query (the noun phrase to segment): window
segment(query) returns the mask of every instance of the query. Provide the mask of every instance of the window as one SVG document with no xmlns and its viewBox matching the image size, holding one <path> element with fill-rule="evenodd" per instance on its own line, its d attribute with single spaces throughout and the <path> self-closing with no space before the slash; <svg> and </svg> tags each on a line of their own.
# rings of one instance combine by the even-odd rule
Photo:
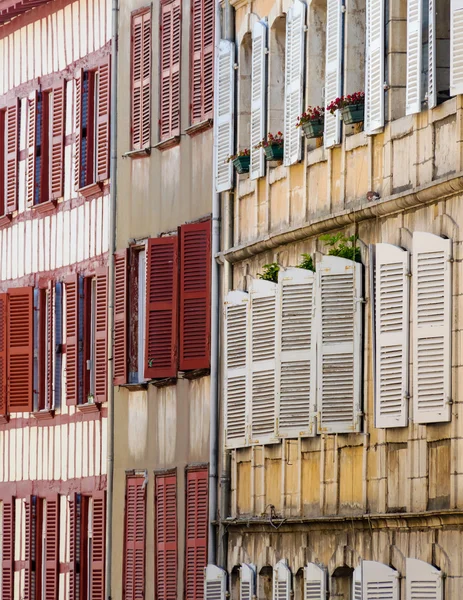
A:
<svg viewBox="0 0 463 600">
<path fill-rule="evenodd" d="M 151 26 L 151 8 L 147 9 L 132 15 L 132 90 L 131 143 L 132 149 L 142 149 L 150 147 L 151 118 L 151 66 L 152 62 L 151 37 L 152 33 Z"/>
<path fill-rule="evenodd" d="M 191 123 L 196 124 L 213 117 L 213 101 L 214 45 L 214 0 L 194 0 L 192 6 L 191 45 L 191 85 L 190 89 L 191 97 Z"/>
<path fill-rule="evenodd" d="M 160 141 L 169 139 L 180 135 L 180 64 L 181 42 L 181 0 L 161 0 L 161 7 L 160 61 L 161 67 L 160 98 Z"/>
<path fill-rule="evenodd" d="M 6 130 L 6 110 L 0 110 L 0 216 L 3 216 L 6 212 L 6 147 L 7 143 Z"/>
<path fill-rule="evenodd" d="M 97 111 L 98 77 L 98 73 L 94 71 L 87 71 L 83 73 L 82 96 L 82 113 L 81 136 L 81 157 L 80 180 L 80 187 L 85 187 L 95 181 L 95 118 Z"/>
<path fill-rule="evenodd" d="M 124 577 L 123 596 L 125 600 L 136 600 L 144 597 L 146 526 L 145 478 L 142 476 L 127 477 L 126 489 L 125 526 L 124 569 Z"/>
<path fill-rule="evenodd" d="M 177 596 L 177 517 L 176 474 L 169 475 L 156 475 L 155 481 L 155 596 L 164 600 L 176 600 Z"/>
<path fill-rule="evenodd" d="M 186 491 L 186 553 L 185 576 L 185 594 L 186 600 L 202 600 L 204 596 L 204 572 L 207 562 L 208 507 L 208 468 L 199 470 L 192 470 L 187 472 Z"/>
<path fill-rule="evenodd" d="M 17 209 L 18 171 L 19 124 L 19 120 L 18 99 L 14 104 L 0 111 L 0 217 Z"/>
</svg>

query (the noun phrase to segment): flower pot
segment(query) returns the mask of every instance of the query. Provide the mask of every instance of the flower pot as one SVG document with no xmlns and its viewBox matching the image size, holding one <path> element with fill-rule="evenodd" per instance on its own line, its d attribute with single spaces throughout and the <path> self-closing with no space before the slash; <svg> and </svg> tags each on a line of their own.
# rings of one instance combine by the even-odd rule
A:
<svg viewBox="0 0 463 600">
<path fill-rule="evenodd" d="M 364 104 L 358 104 L 356 105 L 348 105 L 341 109 L 341 113 L 343 121 L 347 125 L 362 122 L 364 121 Z"/>
<path fill-rule="evenodd" d="M 242 155 L 244 156 L 239 156 L 232 161 L 235 168 L 238 174 L 244 174 L 249 172 L 250 166 L 250 156 L 248 155 Z"/>
<path fill-rule="evenodd" d="M 324 130 L 324 119 L 314 119 L 304 122 L 302 125 L 302 129 L 306 138 L 309 139 L 319 138 L 323 136 Z"/>
<path fill-rule="evenodd" d="M 275 144 L 269 145 L 264 147 L 265 157 L 267 161 L 283 161 L 283 152 L 284 146 L 281 144 Z"/>
</svg>

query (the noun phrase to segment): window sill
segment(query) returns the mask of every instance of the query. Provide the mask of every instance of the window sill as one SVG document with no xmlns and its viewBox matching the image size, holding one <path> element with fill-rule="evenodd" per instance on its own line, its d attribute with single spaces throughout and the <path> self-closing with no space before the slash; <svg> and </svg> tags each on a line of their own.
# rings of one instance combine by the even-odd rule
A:
<svg viewBox="0 0 463 600">
<path fill-rule="evenodd" d="M 103 188 L 103 186 L 101 182 L 96 182 L 79 189 L 79 193 L 85 197 L 86 198 L 100 194 Z"/>
<path fill-rule="evenodd" d="M 132 158 L 134 159 L 139 158 L 143 158 L 151 155 L 151 147 L 147 147 L 139 149 L 133 149 L 122 154 L 122 158 Z"/>
<path fill-rule="evenodd" d="M 180 144 L 180 136 L 173 136 L 173 137 L 163 140 L 155 145 L 154 147 L 158 150 L 163 151 L 171 148 Z"/>
<path fill-rule="evenodd" d="M 118 387 L 126 389 L 130 391 L 137 391 L 146 390 L 148 387 L 148 382 L 144 383 L 143 382 L 141 383 L 133 383 L 119 384 Z"/>
<path fill-rule="evenodd" d="M 213 126 L 213 120 L 214 119 L 210 118 L 200 122 L 192 125 L 185 130 L 185 133 L 191 137 L 193 137 L 199 134 L 212 128 Z"/>
<path fill-rule="evenodd" d="M 171 377 L 173 378 L 158 379 L 154 379 L 149 381 L 149 383 L 158 388 L 166 387 L 171 385 L 175 385 L 177 381 L 177 377 Z"/>
<path fill-rule="evenodd" d="M 12 214 L 11 213 L 7 213 L 9 214 L 6 214 L 1 217 L 0 218 L 0 228 L 1 228 L 7 225 L 11 222 L 12 218 Z"/>
<path fill-rule="evenodd" d="M 32 413 L 32 415 L 35 419 L 39 421 L 43 421 L 50 420 L 54 418 L 55 412 L 54 410 L 46 409 L 42 410 L 40 410 Z"/>
<path fill-rule="evenodd" d="M 77 410 L 85 414 L 91 413 L 95 413 L 100 411 L 100 405 L 96 403 L 92 402 L 93 403 L 89 403 L 81 404 L 77 405 Z"/>
<path fill-rule="evenodd" d="M 48 201 L 33 205 L 31 208 L 36 212 L 41 213 L 46 213 L 51 212 L 56 208 L 57 202 L 56 200 L 48 200 Z"/>
</svg>

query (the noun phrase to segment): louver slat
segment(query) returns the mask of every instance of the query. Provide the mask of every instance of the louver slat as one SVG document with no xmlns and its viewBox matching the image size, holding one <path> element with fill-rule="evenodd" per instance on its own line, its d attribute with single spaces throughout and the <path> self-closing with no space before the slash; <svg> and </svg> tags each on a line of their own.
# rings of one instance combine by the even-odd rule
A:
<svg viewBox="0 0 463 600">
<path fill-rule="evenodd" d="M 463 0 L 451 0 L 450 9 L 451 13 L 450 18 L 450 50 L 451 54 L 450 59 L 450 95 L 453 96 L 463 93 Z"/>
<path fill-rule="evenodd" d="M 409 321 L 409 253 L 400 248 L 389 244 L 376 244 L 376 371 L 377 383 L 376 387 L 375 420 L 376 427 L 405 427 L 408 423 L 408 409 Z"/>
<path fill-rule="evenodd" d="M 386 565 L 378 562 L 370 561 L 362 561 L 362 600 L 399 600 L 399 576 L 398 572 Z"/>
<path fill-rule="evenodd" d="M 292 6 L 288 9 L 286 27 L 285 79 L 284 120 L 284 164 L 288 166 L 300 160 L 302 151 L 301 134 L 300 128 L 296 128 L 297 118 L 302 113 L 304 94 L 305 48 L 306 4 L 300 0 L 294 0 Z"/>
<path fill-rule="evenodd" d="M 65 282 L 66 302 L 66 402 L 68 406 L 78 404 L 78 358 L 79 336 L 78 330 L 79 318 L 79 292 L 78 277 L 76 273 L 67 278 Z"/>
<path fill-rule="evenodd" d="M 211 255 L 210 238 L 211 224 L 209 220 L 201 223 L 182 225 L 180 229 L 181 262 L 180 277 L 180 352 L 179 365 L 181 371 L 210 368 L 210 283 Z"/>
<path fill-rule="evenodd" d="M 155 573 L 156 597 L 165 600 L 175 600 L 177 596 L 177 533 L 176 476 L 171 474 L 166 476 L 156 476 L 155 517 L 155 551 L 156 556 L 155 561 L 156 572 Z"/>
<path fill-rule="evenodd" d="M 234 291 L 229 293 L 224 302 L 224 312 L 225 324 L 224 328 L 225 362 L 224 384 L 225 410 L 225 438 L 227 447 L 236 447 L 245 445 L 247 440 L 247 424 L 248 404 L 247 399 L 249 384 L 249 368 L 250 362 L 249 349 L 250 319 L 249 302 L 249 294 L 242 292 Z"/>
<path fill-rule="evenodd" d="M 250 175 L 251 179 L 256 179 L 263 176 L 265 172 L 265 165 L 263 148 L 255 148 L 255 146 L 265 138 L 266 132 L 266 100 L 267 58 L 266 50 L 267 42 L 267 26 L 265 21 L 259 21 L 254 24 L 252 31 L 252 64 L 251 87 L 251 122 L 250 126 L 251 130 L 250 149 Z"/>
<path fill-rule="evenodd" d="M 7 381 L 8 341 L 8 294 L 0 294 L 0 416 L 6 415 L 8 410 L 7 403 L 7 392 L 8 388 Z"/>
<path fill-rule="evenodd" d="M 318 419 L 317 423 L 318 433 L 354 432 L 360 429 L 362 334 L 362 268 L 360 264 L 338 257 L 324 256 L 317 269 L 318 361 L 317 377 L 318 397 Z"/>
<path fill-rule="evenodd" d="M 109 157 L 110 135 L 110 60 L 109 57 L 107 61 L 98 68 L 98 93 L 96 130 L 96 180 L 101 182 L 109 178 Z"/>
<path fill-rule="evenodd" d="M 279 299 L 280 303 L 278 337 L 280 348 L 280 360 L 277 366 L 277 386 L 279 390 L 278 423 L 278 435 L 292 437 L 314 435 L 314 425 L 316 366 L 315 339 L 313 332 L 313 316 L 315 304 L 315 274 L 308 270 L 294 268 L 279 272 Z"/>
<path fill-rule="evenodd" d="M 204 596 L 205 600 L 226 600 L 226 585 L 227 573 L 222 569 L 212 564 L 208 564 L 205 571 L 204 586 Z"/>
<path fill-rule="evenodd" d="M 406 558 L 406 600 L 443 600 L 444 590 L 443 573 L 432 565 L 420 560 L 410 558 Z"/>
<path fill-rule="evenodd" d="M 128 363 L 127 340 L 127 295 L 128 291 L 127 272 L 127 249 L 115 253 L 114 257 L 115 265 L 115 291 L 114 314 L 114 380 L 113 378 L 114 385 L 119 385 L 127 383 L 127 369 Z"/>
<path fill-rule="evenodd" d="M 6 108 L 6 147 L 5 151 L 6 159 L 6 173 L 5 179 L 6 183 L 5 192 L 5 203 L 6 213 L 11 213 L 18 209 L 18 165 L 19 133 L 19 99 L 15 99 L 14 103 Z"/>
<path fill-rule="evenodd" d="M 366 46 L 365 91 L 365 131 L 369 134 L 373 133 L 384 126 L 384 116 L 385 94 L 384 86 L 385 80 L 385 0 L 366 0 L 367 26 Z"/>
<path fill-rule="evenodd" d="M 290 600 L 291 594 L 291 572 L 287 564 L 286 560 L 282 559 L 276 564 L 273 570 L 273 600 Z"/>
<path fill-rule="evenodd" d="M 276 411 L 275 391 L 276 347 L 276 327 L 277 285 L 271 282 L 260 280 L 253 280 L 250 291 L 251 305 L 251 436 L 251 442 L 260 444 L 276 441 L 275 421 Z"/>
<path fill-rule="evenodd" d="M 131 132 L 133 149 L 150 148 L 151 109 L 151 9 L 146 11 L 132 16 L 132 115 Z"/>
<path fill-rule="evenodd" d="M 216 111 L 215 118 L 215 136 L 217 140 L 215 159 L 215 170 L 216 192 L 222 192 L 231 189 L 233 185 L 233 164 L 226 160 L 234 153 L 234 105 L 235 83 L 234 65 L 235 55 L 235 44 L 226 40 L 220 40 L 218 52 L 218 74 Z"/>
<path fill-rule="evenodd" d="M 406 115 L 417 113 L 421 111 L 422 75 L 422 4 L 422 0 L 408 0 L 407 7 L 407 73 L 406 96 Z"/>
<path fill-rule="evenodd" d="M 304 600 L 325 600 L 327 593 L 327 573 L 326 569 L 314 563 L 308 563 L 304 570 Z"/>
<path fill-rule="evenodd" d="M 452 241 L 429 233 L 416 232 L 413 235 L 413 345 L 413 419 L 415 423 L 445 422 L 451 419 L 451 336 L 452 264 Z"/>
<path fill-rule="evenodd" d="M 144 579 L 145 581 L 145 552 L 146 518 L 146 505 L 144 479 L 143 477 L 129 477 L 127 480 L 126 495 L 126 508 L 124 562 L 124 600 L 136 600 L 144 598 L 145 590 Z"/>
<path fill-rule="evenodd" d="M 325 108 L 334 100 L 342 95 L 342 37 L 343 21 L 342 4 L 337 0 L 327 0 L 326 58 L 325 77 Z M 340 142 L 341 123 L 340 118 L 340 112 L 336 111 L 334 115 L 325 110 L 324 133 L 324 144 L 326 148 L 332 147 Z"/>
<path fill-rule="evenodd" d="M 203 600 L 204 594 L 204 572 L 207 562 L 208 505 L 208 469 L 202 469 L 187 472 L 186 491 L 186 546 L 185 579 L 186 600 Z"/>
<path fill-rule="evenodd" d="M 27 412 L 32 411 L 33 391 L 33 287 L 8 289 L 9 299 L 8 355 L 8 384 L 9 406 L 10 412 Z"/>
<path fill-rule="evenodd" d="M 15 499 L 10 497 L 3 499 L 2 545 L 1 563 L 2 573 L 2 577 L 1 600 L 11 600 L 14 596 L 14 567 L 15 545 Z"/>
<path fill-rule="evenodd" d="M 58 595 L 58 568 L 59 546 L 59 498 L 56 494 L 46 497 L 46 522 L 45 545 L 45 555 L 43 559 L 45 562 L 45 579 L 44 583 L 45 591 L 45 600 L 55 600 Z"/>
<path fill-rule="evenodd" d="M 52 137 L 51 144 L 50 190 L 52 199 L 57 199 L 63 196 L 64 166 L 64 142 L 65 120 L 65 109 L 66 105 L 65 98 L 65 81 L 63 80 L 61 84 L 53 89 L 51 101 L 52 116 L 51 123 L 51 133 Z"/>
<path fill-rule="evenodd" d="M 178 308 L 178 240 L 176 236 L 156 238 L 148 240 L 147 259 L 146 322 L 145 361 L 144 375 L 146 379 L 169 377 L 175 377 L 177 373 L 178 352 L 177 348 Z"/>
</svg>

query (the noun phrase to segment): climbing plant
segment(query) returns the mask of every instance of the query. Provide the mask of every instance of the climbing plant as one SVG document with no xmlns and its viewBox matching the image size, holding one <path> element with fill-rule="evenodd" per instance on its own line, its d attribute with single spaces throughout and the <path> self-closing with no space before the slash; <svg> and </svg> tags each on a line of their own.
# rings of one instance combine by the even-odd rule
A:
<svg viewBox="0 0 463 600">
<path fill-rule="evenodd" d="M 333 235 L 328 234 L 320 236 L 320 241 L 324 242 L 329 248 L 328 255 L 336 256 L 359 262 L 361 262 L 361 253 L 360 248 L 356 243 L 358 239 L 358 235 L 354 235 L 347 237 L 342 234 L 344 233 L 338 233 Z"/>
</svg>

